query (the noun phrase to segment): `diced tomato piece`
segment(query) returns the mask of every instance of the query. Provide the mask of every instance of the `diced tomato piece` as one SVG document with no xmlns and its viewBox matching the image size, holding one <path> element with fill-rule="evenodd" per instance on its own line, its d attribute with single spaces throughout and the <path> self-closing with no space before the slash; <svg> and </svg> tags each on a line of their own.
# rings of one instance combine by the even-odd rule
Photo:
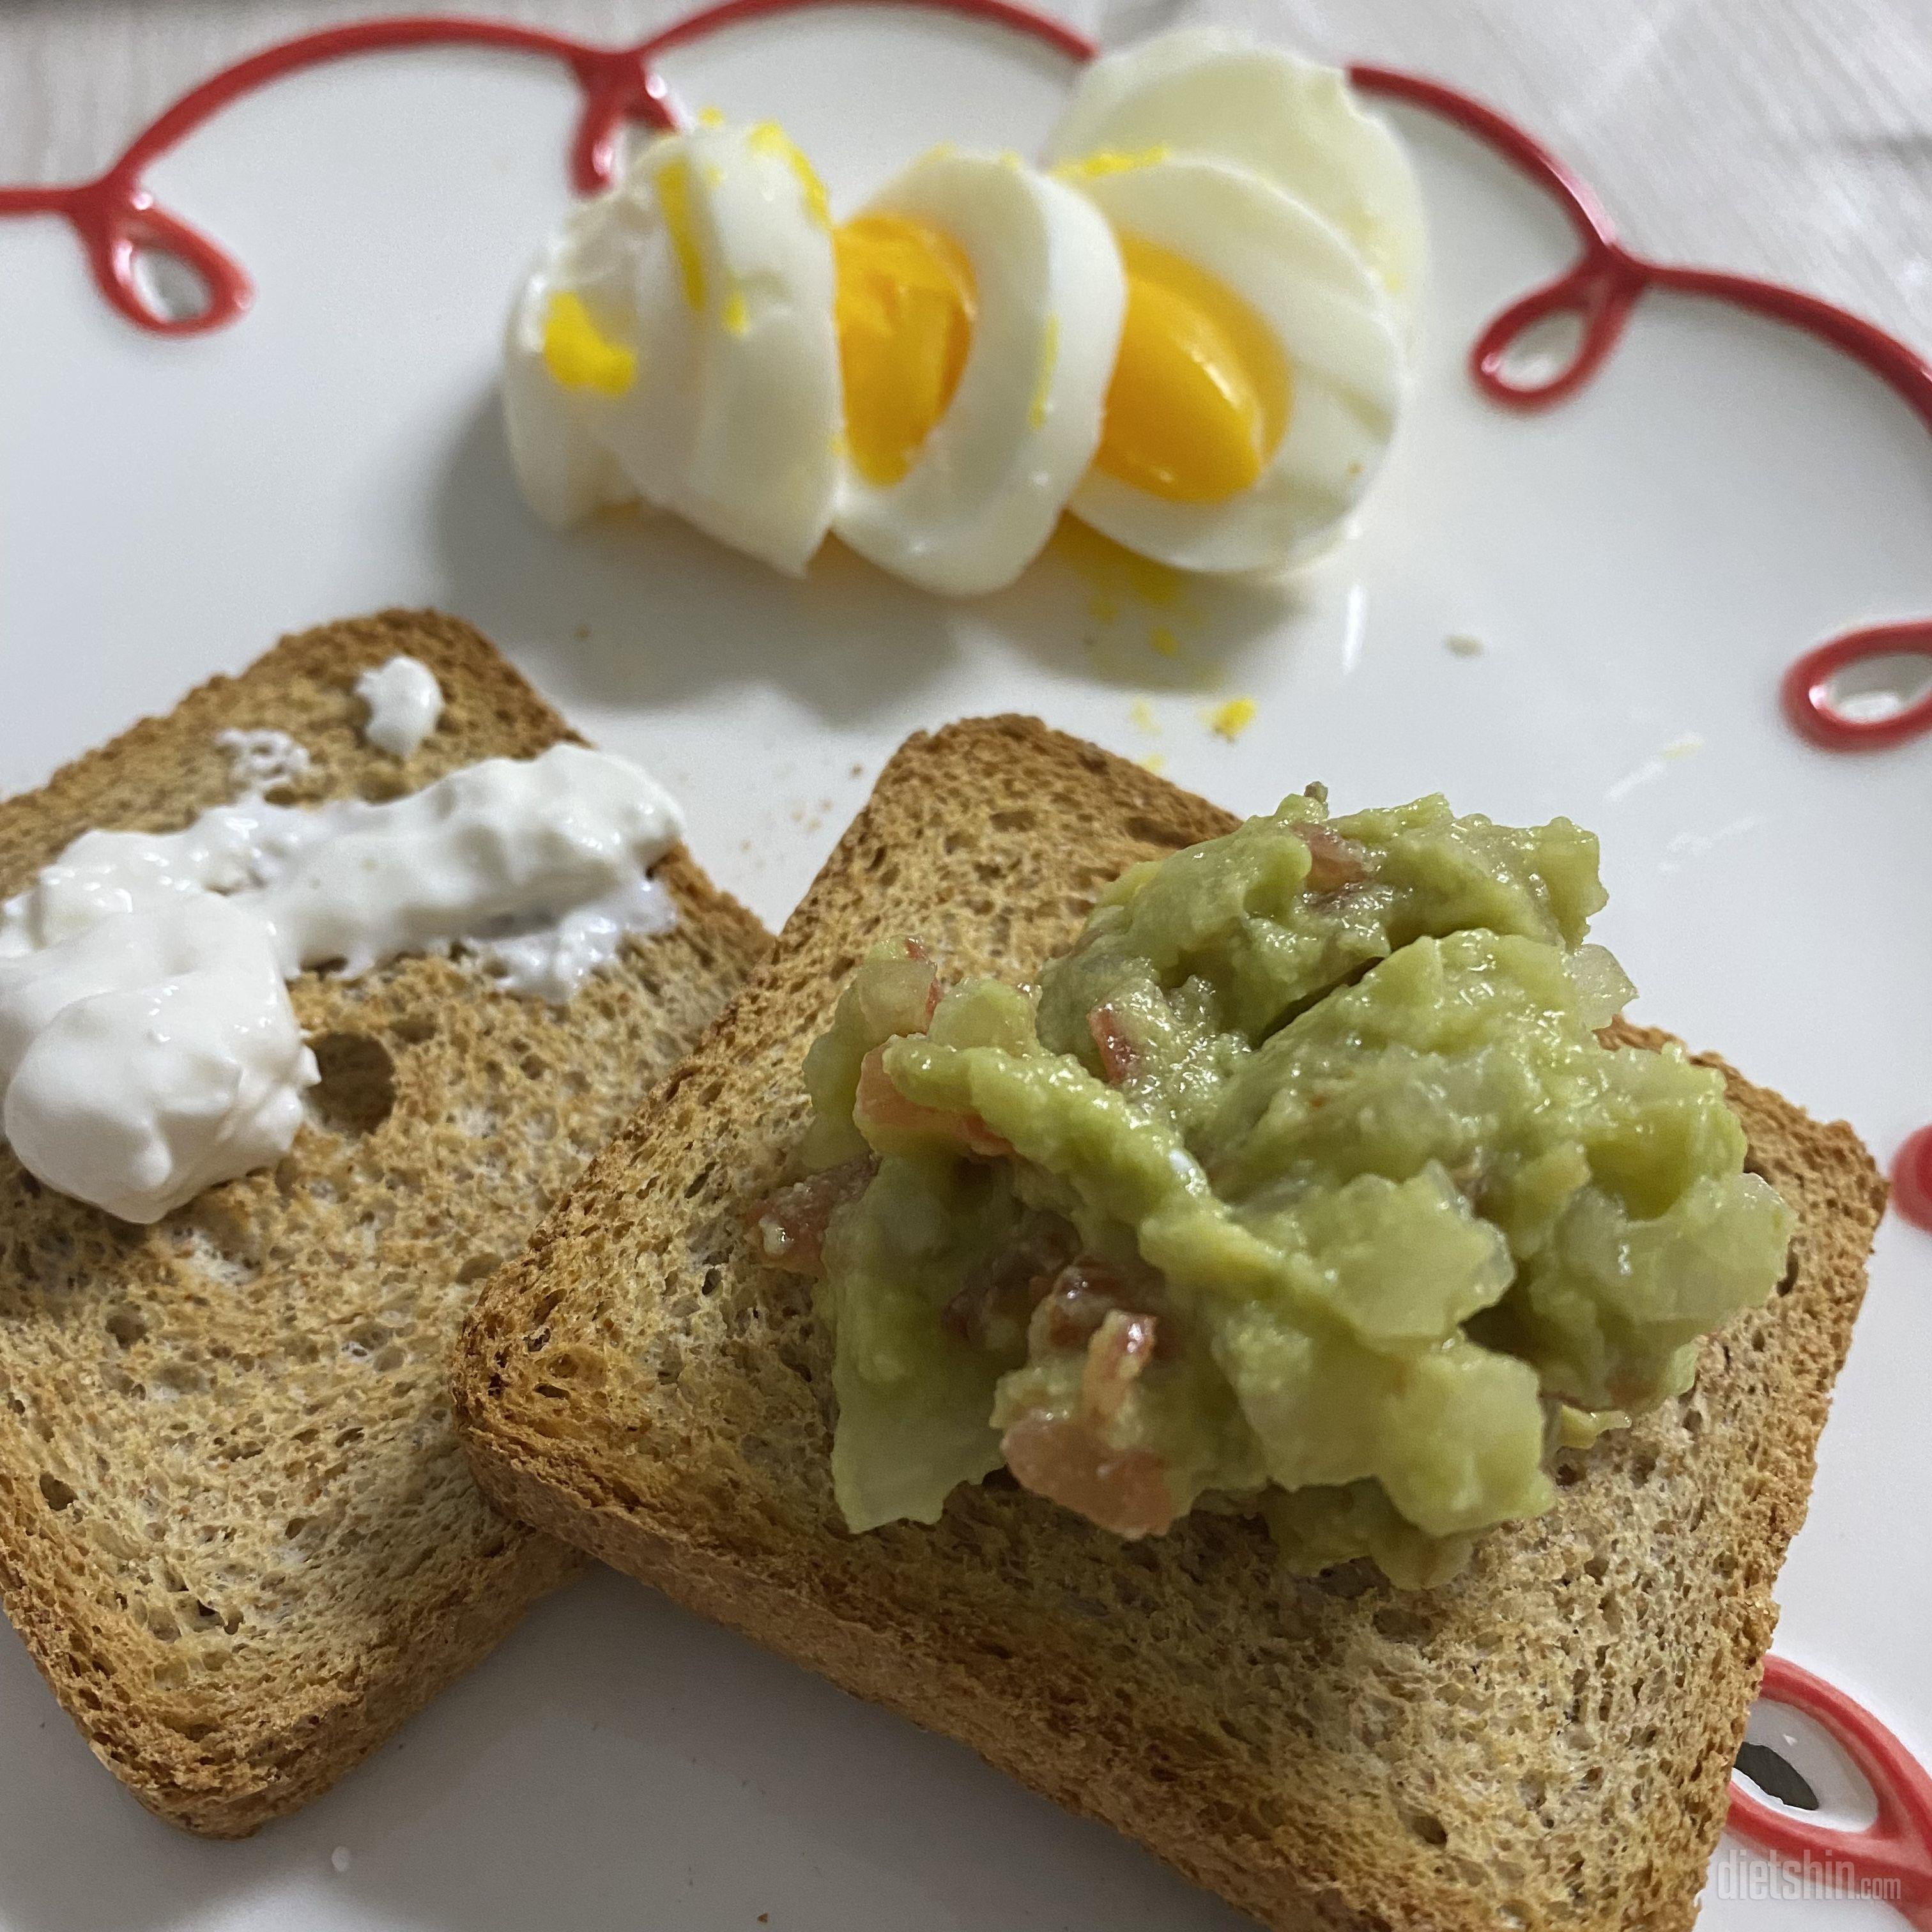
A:
<svg viewBox="0 0 1932 1932">
<path fill-rule="evenodd" d="M 963 1340 L 980 1347 L 1016 1346 L 1024 1338 L 1030 1318 L 1078 1247 L 1078 1238 L 1070 1225 L 1058 1216 L 1041 1210 L 1030 1214 L 1016 1243 L 974 1274 L 941 1312 L 941 1326 Z"/>
<path fill-rule="evenodd" d="M 1116 1010 L 1108 1003 L 1093 1009 L 1088 1016 L 1088 1030 L 1100 1057 L 1104 1077 L 1109 1084 L 1118 1085 L 1132 1076 L 1141 1058 L 1139 1048 L 1128 1032 Z"/>
<path fill-rule="evenodd" d="M 1104 1431 L 1116 1421 L 1130 1391 L 1155 1354 L 1157 1324 L 1154 1316 L 1116 1308 L 1108 1313 L 1088 1342 L 1082 1381 L 1081 1406 L 1082 1417 Z"/>
<path fill-rule="evenodd" d="M 883 1065 L 883 1048 L 874 1048 L 862 1062 L 854 1116 L 863 1131 L 868 1125 L 891 1132 L 956 1142 L 965 1154 L 985 1159 L 1004 1158 L 1015 1152 L 1010 1143 L 991 1130 L 976 1112 L 955 1113 L 922 1106 L 904 1098 L 893 1085 Z"/>
<path fill-rule="evenodd" d="M 754 1205 L 748 1215 L 758 1235 L 761 1257 L 768 1264 L 790 1271 L 815 1276 L 824 1271 L 824 1242 L 832 1213 L 862 1194 L 877 1170 L 877 1157 L 864 1155 L 778 1190 Z"/>
<path fill-rule="evenodd" d="M 946 990 L 935 972 L 932 975 L 926 998 L 923 1022 L 928 1028 Z M 916 937 L 910 937 L 902 940 L 903 949 L 908 959 L 929 964 L 932 962 L 931 952 L 923 941 Z"/>
<path fill-rule="evenodd" d="M 1007 1466 L 1023 1486 L 1077 1512 L 1118 1535 L 1131 1540 L 1167 1530 L 1178 1513 L 1160 1459 L 1145 1448 L 1116 1451 L 1084 1420 L 1036 1413 L 1022 1417 L 1005 1430 L 1002 1445 Z"/>
<path fill-rule="evenodd" d="M 1043 1340 L 1051 1347 L 1060 1349 L 1084 1349 L 1110 1313 L 1120 1306 L 1124 1286 L 1113 1270 L 1096 1256 L 1084 1254 L 1076 1257 L 1055 1276 L 1043 1299 Z"/>
<path fill-rule="evenodd" d="M 1306 883 L 1311 891 L 1327 892 L 1362 883 L 1369 875 L 1368 854 L 1365 848 L 1340 836 L 1324 824 L 1304 822 L 1293 829 L 1310 849 L 1312 862 Z"/>
</svg>

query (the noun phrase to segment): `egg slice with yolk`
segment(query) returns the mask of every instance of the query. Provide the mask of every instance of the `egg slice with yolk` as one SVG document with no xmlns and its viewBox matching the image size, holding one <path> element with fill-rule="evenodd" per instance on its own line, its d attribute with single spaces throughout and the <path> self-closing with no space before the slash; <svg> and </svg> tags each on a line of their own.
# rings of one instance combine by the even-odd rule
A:
<svg viewBox="0 0 1932 1932">
<path fill-rule="evenodd" d="M 521 491 L 538 516 L 553 527 L 565 528 L 604 508 L 637 500 L 638 490 L 602 441 L 599 428 L 638 378 L 635 289 L 642 260 L 657 244 L 658 222 L 654 203 L 640 206 L 619 188 L 574 208 L 518 291 L 506 326 L 501 395 L 506 438 Z"/>
<path fill-rule="evenodd" d="M 1126 316 L 1095 463 L 1070 501 L 1074 514 L 1129 548 L 1183 570 L 1230 572 L 1288 568 L 1318 554 L 1339 537 L 1386 454 L 1405 388 L 1402 334 L 1387 298 L 1360 256 L 1327 221 L 1251 170 L 1215 160 L 1155 153 L 1124 166 L 1065 170 L 1114 230 L 1127 278 Z"/>
<path fill-rule="evenodd" d="M 1225 30 L 1205 27 L 1178 29 L 1096 60 L 1082 74 L 1046 150 L 1051 164 L 1159 152 L 1221 160 L 1252 170 L 1294 197 L 1334 227 L 1361 256 L 1406 333 L 1411 332 L 1426 268 L 1426 227 L 1419 185 L 1402 144 L 1383 120 L 1364 110 L 1343 71 Z"/>
<path fill-rule="evenodd" d="M 977 296 L 970 262 L 958 245 L 942 231 L 910 215 L 879 213 L 856 217 L 834 231 L 837 286 L 836 316 L 843 389 L 847 451 L 855 472 L 869 484 L 886 489 L 902 480 L 956 392 L 971 344 Z"/>
<path fill-rule="evenodd" d="M 974 594 L 1010 584 L 1042 546 L 1100 443 L 1103 402 L 1118 343 L 1126 288 L 1119 254 L 1105 220 L 1088 198 L 1013 157 L 937 151 L 920 159 L 836 233 L 836 316 L 844 410 L 843 458 L 833 530 L 849 546 L 896 575 L 940 593 Z"/>
<path fill-rule="evenodd" d="M 1221 502 L 1253 485 L 1280 445 L 1291 409 L 1293 377 L 1276 332 L 1240 297 L 1192 260 L 1130 232 L 1118 236 L 1128 290 L 1120 345 L 1108 395 L 1096 469 L 1122 483 L 1172 502 Z"/>
<path fill-rule="evenodd" d="M 504 394 L 513 455 L 532 500 L 566 521 L 620 491 L 679 514 L 722 541 L 790 573 L 801 572 L 828 530 L 839 472 L 840 384 L 832 235 L 824 191 L 802 156 L 773 123 L 744 128 L 709 124 L 652 142 L 637 156 L 622 184 L 566 224 L 564 242 L 530 278 L 512 319 Z"/>
</svg>

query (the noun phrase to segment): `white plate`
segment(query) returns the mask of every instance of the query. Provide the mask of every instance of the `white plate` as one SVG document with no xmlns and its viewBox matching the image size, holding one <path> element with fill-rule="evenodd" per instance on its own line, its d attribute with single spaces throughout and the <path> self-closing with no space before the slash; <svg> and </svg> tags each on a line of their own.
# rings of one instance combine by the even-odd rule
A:
<svg viewBox="0 0 1932 1932">
<path fill-rule="evenodd" d="M 1547 416 L 1510 416 L 1472 391 L 1462 357 L 1484 321 L 1568 259 L 1569 234 L 1549 203 L 1467 139 L 1404 112 L 1429 199 L 1436 260 L 1416 407 L 1360 538 L 1292 592 L 1196 587 L 1172 609 L 1096 588 L 1091 565 L 1058 551 L 1000 597 L 948 607 L 835 553 L 795 586 L 666 521 L 550 536 L 518 502 L 494 410 L 494 353 L 512 280 L 567 200 L 561 162 L 577 100 L 560 73 L 510 56 L 390 55 L 302 75 L 227 112 L 152 172 L 160 198 L 231 244 L 259 290 L 242 325 L 195 341 L 150 338 L 106 310 L 58 223 L 0 224 L 0 362 L 10 374 L 0 469 L 0 792 L 14 790 L 294 627 L 391 603 L 435 602 L 480 625 L 594 738 L 644 760 L 686 798 L 700 860 L 770 922 L 783 918 L 900 737 L 957 715 L 1020 707 L 1138 757 L 1236 808 L 1256 809 L 1318 776 L 1346 807 L 1444 788 L 1462 808 L 1526 821 L 1567 812 L 1601 832 L 1612 904 L 1598 927 L 1644 988 L 1640 1009 L 1826 1115 L 1848 1115 L 1882 1156 L 1932 1111 L 1932 902 L 1925 853 L 1932 742 L 1862 758 L 1808 749 L 1779 721 L 1776 677 L 1796 653 L 1850 623 L 1932 612 L 1932 475 L 1924 426 L 1872 379 L 1804 338 L 1702 304 L 1652 296 L 1595 386 Z M 92 1761 L 10 1636 L 0 1655 L 0 1928 L 692 1927 L 1137 1928 L 1232 1925 L 1233 1916 L 1106 1832 L 1060 1815 L 950 1746 L 858 1704 L 612 1576 L 542 1606 L 496 1656 L 320 1803 L 244 1846 L 197 1844 L 146 1817 Z M 1845 1684 L 1924 1754 L 1932 1744 L 1931 1547 L 1920 1526 L 1932 1241 L 1889 1222 L 1824 1450 L 1811 1516 L 1784 1574 L 1779 1648 Z M 738 28 L 664 62 L 684 100 L 783 120 L 846 197 L 940 137 L 1031 148 L 1062 98 L 1064 64 L 995 30 L 924 14 L 843 10 Z M 1712 1901 L 1706 1924 L 1879 1924 L 1878 1906 Z M 1204 714 L 1238 693 L 1259 708 L 1238 744 L 1214 735 Z"/>
</svg>

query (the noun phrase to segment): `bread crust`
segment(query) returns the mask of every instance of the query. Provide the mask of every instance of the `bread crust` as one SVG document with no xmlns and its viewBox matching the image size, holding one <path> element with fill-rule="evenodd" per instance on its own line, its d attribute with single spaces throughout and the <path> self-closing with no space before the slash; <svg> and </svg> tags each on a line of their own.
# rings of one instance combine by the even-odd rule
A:
<svg viewBox="0 0 1932 1932">
<path fill-rule="evenodd" d="M 1279 1932 L 1688 1928 L 1724 1811 L 1729 1772 L 1776 1619 L 1771 1586 L 1808 1504 L 1815 1444 L 1849 1338 L 1885 1188 L 1858 1141 L 1722 1068 L 1760 1170 L 1796 1210 L 1790 1273 L 1769 1304 L 1710 1340 L 1695 1391 L 1560 1466 L 1558 1502 L 1546 1516 L 1485 1536 L 1468 1571 L 1440 1591 L 1405 1595 L 1358 1566 L 1315 1583 L 1286 1576 L 1253 1522 L 1196 1514 L 1166 1536 L 1130 1546 L 1000 1479 L 955 1492 L 940 1523 L 848 1534 L 830 1493 L 830 1355 L 804 1283 L 758 1262 L 744 1214 L 782 1176 L 806 1118 L 799 1066 L 853 968 L 872 943 L 917 933 L 949 975 L 990 971 L 1024 979 L 1071 938 L 1099 886 L 1128 864 L 1229 829 L 1226 813 L 1031 719 L 999 717 L 913 739 L 896 755 L 761 970 L 670 1081 L 486 1290 L 464 1328 L 453 1373 L 458 1425 L 481 1483 L 507 1510 L 920 1724 L 952 1735 L 1061 1804 L 1106 1820 Z M 1655 1047 L 1664 1035 L 1622 1027 L 1624 1043 Z"/>
<path fill-rule="evenodd" d="M 522 1238 L 766 950 L 767 936 L 679 850 L 660 868 L 680 910 L 674 931 L 634 946 L 562 1010 L 493 992 L 473 969 L 440 958 L 404 959 L 352 983 L 308 974 L 291 991 L 324 1066 L 310 1120 L 279 1167 L 212 1190 L 152 1229 L 135 1229 L 40 1186 L 0 1147 L 0 1603 L 94 1751 L 152 1811 L 196 1833 L 236 1838 L 316 1796 L 496 1642 L 537 1598 L 576 1573 L 579 1555 L 499 1515 L 470 1480 L 448 1420 L 444 1358 L 475 1282 Z M 218 678 L 57 773 L 41 790 L 0 803 L 0 897 L 19 890 L 70 838 L 92 826 L 166 830 L 232 794 L 222 729 L 276 726 L 298 738 L 314 760 L 294 799 L 392 796 L 488 754 L 531 755 L 574 734 L 476 632 L 437 614 L 393 611 L 290 637 L 237 678 Z M 365 745 L 356 675 L 401 651 L 429 664 L 448 698 L 440 728 L 406 764 Z"/>
</svg>

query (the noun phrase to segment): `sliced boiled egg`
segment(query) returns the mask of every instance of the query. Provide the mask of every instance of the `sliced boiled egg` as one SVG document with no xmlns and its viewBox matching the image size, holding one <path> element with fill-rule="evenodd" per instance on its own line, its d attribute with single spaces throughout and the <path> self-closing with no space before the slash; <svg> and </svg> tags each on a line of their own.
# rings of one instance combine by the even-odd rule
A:
<svg viewBox="0 0 1932 1932">
<path fill-rule="evenodd" d="M 642 260 L 656 242 L 659 223 L 654 202 L 638 201 L 621 188 L 574 208 L 516 294 L 506 328 L 502 396 L 506 437 L 519 486 L 536 514 L 554 527 L 566 527 L 602 508 L 636 500 L 639 492 L 601 440 L 601 426 L 637 378 L 636 291 Z"/>
<path fill-rule="evenodd" d="M 1090 199 L 1013 158 L 936 150 L 915 164 L 836 234 L 836 322 L 844 402 L 844 460 L 832 528 L 849 546 L 887 570 L 931 590 L 957 595 L 987 591 L 1010 584 L 1043 545 L 1100 442 L 1104 401 L 1118 344 L 1126 292 L 1120 255 L 1104 218 Z"/>
<path fill-rule="evenodd" d="M 1219 159 L 1253 171 L 1300 201 L 1340 232 L 1364 259 L 1406 330 L 1411 328 L 1426 269 L 1426 234 L 1420 189 L 1403 148 L 1385 123 L 1364 110 L 1343 72 L 1221 29 L 1180 28 L 1094 62 L 1082 74 L 1048 146 L 1047 160 L 1054 164 L 1107 155 L 1129 158 L 1158 153 Z"/>
<path fill-rule="evenodd" d="M 628 493 L 781 569 L 797 574 L 818 548 L 830 524 L 839 470 L 840 380 L 832 237 L 824 190 L 780 129 L 768 123 L 744 129 L 709 124 L 653 142 L 638 155 L 621 186 L 578 212 L 526 286 L 512 316 L 505 390 L 508 436 L 520 480 L 539 509 L 564 522 Z"/>
<path fill-rule="evenodd" d="M 836 229 L 816 176 L 775 124 L 735 129 L 716 117 L 645 148 L 617 188 L 572 215 L 520 292 L 511 319 L 503 394 L 518 476 L 539 514 L 561 524 L 626 500 L 673 510 L 722 540 L 790 572 L 801 572 L 829 530 L 884 568 L 932 591 L 969 595 L 1009 584 L 1043 545 L 1064 509 L 1158 563 L 1197 572 L 1280 570 L 1306 561 L 1340 536 L 1384 458 L 1406 387 L 1405 356 L 1425 260 L 1420 200 L 1408 164 L 1388 128 L 1360 109 L 1344 74 L 1233 35 L 1190 29 L 1096 62 L 1082 78 L 1051 145 L 1050 173 L 1013 157 L 935 149 Z"/>
<path fill-rule="evenodd" d="M 1127 278 L 1125 317 L 1095 464 L 1070 500 L 1073 513 L 1119 543 L 1178 568 L 1208 573 L 1277 570 L 1303 563 L 1336 541 L 1379 467 L 1392 436 L 1406 380 L 1401 334 L 1387 298 L 1360 254 L 1328 223 L 1255 171 L 1219 160 L 1149 154 L 1130 162 L 1115 154 L 1064 169 L 1114 230 Z"/>
</svg>

